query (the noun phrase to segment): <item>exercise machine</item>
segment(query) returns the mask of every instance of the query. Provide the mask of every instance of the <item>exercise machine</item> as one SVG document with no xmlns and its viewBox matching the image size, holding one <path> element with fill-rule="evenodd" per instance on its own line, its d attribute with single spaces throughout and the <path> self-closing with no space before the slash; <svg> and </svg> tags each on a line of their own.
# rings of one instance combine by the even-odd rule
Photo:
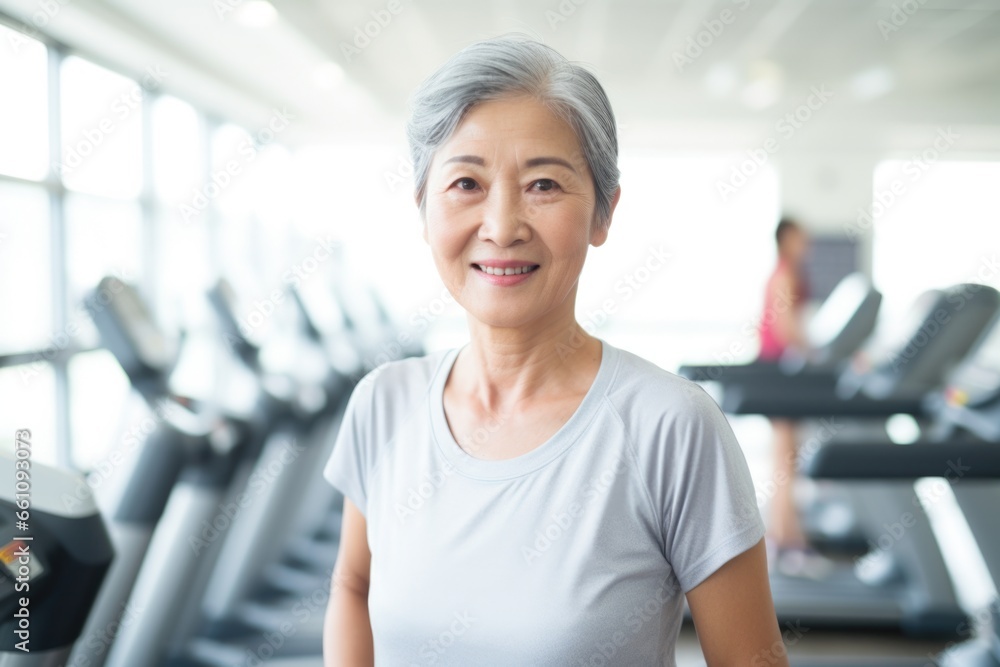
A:
<svg viewBox="0 0 1000 667">
<path fill-rule="evenodd" d="M 115 629 L 115 624 L 100 628 L 98 632 L 84 633 L 85 622 L 115 553 L 93 497 L 76 498 L 76 491 L 85 481 L 75 472 L 31 462 L 30 435 L 27 431 L 18 431 L 14 453 L 0 453 L 0 509 L 0 667 L 61 667 L 66 664 L 74 643 L 102 644 Z"/>
<path fill-rule="evenodd" d="M 805 461 L 804 472 L 812 477 L 869 484 L 911 484 L 916 478 L 937 477 L 946 481 L 972 532 L 992 580 L 983 584 L 995 589 L 1000 580 L 1000 533 L 997 529 L 996 511 L 1000 504 L 1000 319 L 997 319 L 976 344 L 974 350 L 949 378 L 946 388 L 931 400 L 934 424 L 928 437 L 904 446 L 881 441 L 865 442 L 831 442 L 823 444 Z M 948 648 L 934 662 L 942 667 L 1000 667 L 1000 602 L 994 601 L 974 622 L 960 621 L 954 633 L 969 640 Z M 885 551 L 898 549 L 895 533 L 886 532 L 877 547 Z M 915 667 L 923 667 L 929 663 L 921 660 L 908 663 L 897 661 L 890 664 L 911 664 Z M 914 496 L 915 504 L 935 501 L 936 496 L 929 496 L 922 500 Z M 906 514 L 893 519 L 905 530 Z M 797 664 L 819 667 L 823 662 L 796 661 Z M 866 660 L 865 665 L 881 665 L 880 660 Z"/>
</svg>

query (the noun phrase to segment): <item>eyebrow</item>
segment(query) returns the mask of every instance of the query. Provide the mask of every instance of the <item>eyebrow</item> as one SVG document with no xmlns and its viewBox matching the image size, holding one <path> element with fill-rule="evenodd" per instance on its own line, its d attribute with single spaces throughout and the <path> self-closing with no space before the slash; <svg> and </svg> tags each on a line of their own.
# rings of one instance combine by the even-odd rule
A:
<svg viewBox="0 0 1000 667">
<path fill-rule="evenodd" d="M 576 173 L 576 169 L 567 161 L 561 158 L 553 156 L 545 156 L 528 159 L 525 163 L 525 167 L 530 168 L 538 166 L 551 164 L 563 166 Z M 485 166 L 485 161 L 482 157 L 471 155 L 460 155 L 451 157 L 444 163 L 469 163 L 481 166 Z"/>
<path fill-rule="evenodd" d="M 481 166 L 485 166 L 485 160 L 481 157 L 470 155 L 457 155 L 445 161 L 445 164 L 455 162 L 475 164 Z"/>
<path fill-rule="evenodd" d="M 526 161 L 525 166 L 530 168 L 531 167 L 553 164 L 563 166 L 576 173 L 576 169 L 567 161 L 561 158 L 552 156 L 545 156 L 543 157 L 532 158 Z"/>
</svg>

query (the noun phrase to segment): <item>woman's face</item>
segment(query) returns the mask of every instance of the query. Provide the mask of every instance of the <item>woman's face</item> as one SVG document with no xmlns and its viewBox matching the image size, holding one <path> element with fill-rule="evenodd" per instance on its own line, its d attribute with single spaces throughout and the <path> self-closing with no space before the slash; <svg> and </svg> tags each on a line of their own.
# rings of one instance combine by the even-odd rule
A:
<svg viewBox="0 0 1000 667">
<path fill-rule="evenodd" d="M 468 313 L 485 324 L 498 327 L 521 327 L 561 311 L 573 314 L 576 288 L 589 245 L 600 246 L 608 232 L 594 223 L 596 198 L 592 177 L 572 127 L 532 97 L 514 97 L 477 104 L 467 114 L 449 140 L 438 148 L 429 170 L 425 196 L 424 233 L 445 286 Z"/>
</svg>

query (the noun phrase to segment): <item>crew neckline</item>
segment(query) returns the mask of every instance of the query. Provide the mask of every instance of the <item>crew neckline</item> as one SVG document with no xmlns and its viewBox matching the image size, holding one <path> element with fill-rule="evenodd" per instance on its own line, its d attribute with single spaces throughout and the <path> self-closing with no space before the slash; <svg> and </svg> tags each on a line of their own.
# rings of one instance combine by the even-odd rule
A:
<svg viewBox="0 0 1000 667">
<path fill-rule="evenodd" d="M 590 387 L 572 415 L 551 437 L 530 451 L 512 458 L 498 460 L 477 458 L 460 447 L 448 426 L 443 404 L 444 387 L 459 353 L 465 346 L 453 348 L 444 356 L 433 379 L 429 394 L 432 430 L 439 451 L 454 469 L 461 474 L 478 479 L 495 480 L 514 478 L 528 474 L 548 464 L 567 450 L 585 431 L 596 415 L 611 382 L 617 365 L 618 349 L 599 338 L 602 349 L 600 365 Z"/>
</svg>

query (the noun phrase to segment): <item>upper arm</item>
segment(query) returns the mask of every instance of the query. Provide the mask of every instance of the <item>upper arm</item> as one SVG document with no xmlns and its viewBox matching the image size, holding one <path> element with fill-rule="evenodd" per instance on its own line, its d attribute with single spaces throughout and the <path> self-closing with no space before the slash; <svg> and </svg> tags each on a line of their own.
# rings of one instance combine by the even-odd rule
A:
<svg viewBox="0 0 1000 667">
<path fill-rule="evenodd" d="M 332 585 L 334 593 L 340 588 L 366 599 L 370 582 L 370 568 L 371 556 L 367 538 L 367 526 L 365 517 L 351 501 L 345 498 L 339 548 Z"/>
<path fill-rule="evenodd" d="M 687 593 L 688 602 L 708 667 L 739 664 L 754 667 L 788 666 L 788 660 L 776 619 L 768 580 L 764 544 L 762 540 L 748 550 L 736 556 Z"/>
<path fill-rule="evenodd" d="M 368 599 L 370 576 L 370 554 L 366 536 L 366 521 L 364 516 L 349 499 L 345 499 L 340 544 L 331 584 L 331 594 L 324 624 L 323 637 L 323 664 L 329 667 L 374 665 L 374 646 L 368 610 Z"/>
</svg>

